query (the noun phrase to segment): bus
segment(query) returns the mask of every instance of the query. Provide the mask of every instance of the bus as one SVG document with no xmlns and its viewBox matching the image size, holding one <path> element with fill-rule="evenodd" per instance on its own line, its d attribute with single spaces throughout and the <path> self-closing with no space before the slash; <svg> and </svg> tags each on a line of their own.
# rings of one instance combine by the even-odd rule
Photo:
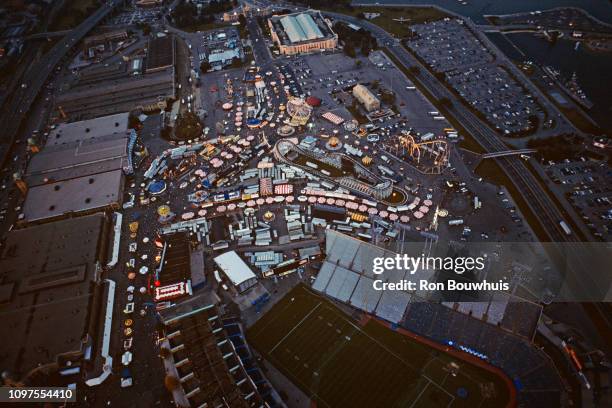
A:
<svg viewBox="0 0 612 408">
<path fill-rule="evenodd" d="M 370 234 L 362 233 L 357 233 L 358 237 L 363 239 L 367 241 L 371 241 L 372 238 Z"/>
<path fill-rule="evenodd" d="M 371 207 L 376 207 L 377 205 L 377 203 L 376 202 L 365 199 L 361 199 L 361 202 L 366 205 L 373 206 Z"/>
<path fill-rule="evenodd" d="M 571 230 L 565 221 L 564 222 L 563 220 L 559 222 L 559 224 L 563 230 L 565 234 L 569 236 L 572 232 Z"/>
<path fill-rule="evenodd" d="M 331 183 L 326 181 L 322 181 L 321 184 L 324 187 L 331 190 L 332 188 L 333 190 L 335 186 Z"/>
<path fill-rule="evenodd" d="M 379 165 L 378 168 L 380 172 L 384 175 L 389 176 L 393 176 L 395 173 L 391 170 L 388 168 L 384 166 Z"/>
</svg>

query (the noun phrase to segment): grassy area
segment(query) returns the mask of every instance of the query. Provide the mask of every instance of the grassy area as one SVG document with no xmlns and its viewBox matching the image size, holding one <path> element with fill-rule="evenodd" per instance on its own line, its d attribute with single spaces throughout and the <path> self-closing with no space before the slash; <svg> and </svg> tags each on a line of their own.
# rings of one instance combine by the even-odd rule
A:
<svg viewBox="0 0 612 408">
<path fill-rule="evenodd" d="M 309 396 L 318 407 L 377 407 L 408 406 L 413 402 L 418 406 L 439 406 L 462 407 L 487 406 L 507 406 L 511 397 L 505 378 L 492 371 L 459 359 L 443 350 L 391 329 L 375 321 L 370 321 L 361 326 L 352 321 L 328 300 L 313 293 L 304 284 L 295 288 L 281 300 L 247 332 L 247 339 L 261 354 Z"/>
<path fill-rule="evenodd" d="M 482 154 L 486 153 L 485 149 L 467 132 L 463 131 L 462 133 L 461 131 L 462 139 L 459 144 L 459 147 L 470 151 L 478 154 Z M 459 128 L 456 126 L 452 126 L 456 129 Z"/>
<path fill-rule="evenodd" d="M 570 109 L 564 107 L 558 106 L 558 107 L 563 113 L 577 128 L 586 133 L 592 133 L 590 134 L 600 135 L 603 133 L 601 128 L 592 123 L 589 119 L 584 116 L 584 114 L 577 110 L 572 108 Z"/>
<path fill-rule="evenodd" d="M 575 127 L 584 132 L 599 135 L 603 133 L 602 129 L 586 117 L 584 113 L 577 109 L 560 105 L 555 98 L 550 97 L 548 89 L 544 88 L 538 80 L 531 80 L 531 82 L 547 96 L 549 101 L 553 103 L 568 119 Z M 528 75 L 529 78 L 535 73 L 539 73 L 538 69 L 531 72 L 527 72 L 519 65 L 519 69 L 523 69 Z"/>
<path fill-rule="evenodd" d="M 67 3 L 62 11 L 58 15 L 55 21 L 49 27 L 48 31 L 58 31 L 70 29 L 77 26 L 96 10 L 97 10 L 100 4 L 99 0 L 82 0 L 77 2 L 65 2 Z"/>
<path fill-rule="evenodd" d="M 410 34 L 410 24 L 416 24 L 428 21 L 432 21 L 447 17 L 449 16 L 438 9 L 431 7 L 387 7 L 378 6 L 374 7 L 355 7 L 351 9 L 344 9 L 340 10 L 330 8 L 329 11 L 339 12 L 357 17 L 361 16 L 364 13 L 380 13 L 381 15 L 369 21 L 379 26 L 395 36 L 402 37 L 406 36 Z M 395 19 L 402 19 L 408 21 L 402 22 L 396 21 Z"/>
</svg>

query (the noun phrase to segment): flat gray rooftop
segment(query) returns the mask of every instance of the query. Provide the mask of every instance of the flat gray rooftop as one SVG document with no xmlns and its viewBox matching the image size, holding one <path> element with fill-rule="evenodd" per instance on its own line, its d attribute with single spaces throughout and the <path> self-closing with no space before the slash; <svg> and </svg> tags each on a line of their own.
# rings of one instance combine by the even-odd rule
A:
<svg viewBox="0 0 612 408">
<path fill-rule="evenodd" d="M 121 202 L 123 185 L 123 170 L 115 170 L 108 172 L 52 183 L 35 186 L 29 189 L 25 200 L 23 212 L 27 222 L 42 220 L 67 214 L 119 206 Z"/>
<path fill-rule="evenodd" d="M 7 235 L 6 244 L 0 256 L 0 314 L 3 326 L 3 334 L 0 338 L 0 370 L 8 369 L 21 376 L 39 365 L 53 362 L 59 354 L 81 350 L 81 340 L 88 331 L 91 304 L 94 293 L 91 284 L 94 279 L 95 263 L 99 258 L 100 244 L 106 219 L 102 213 L 89 216 L 55 222 L 13 231 Z"/>
<path fill-rule="evenodd" d="M 56 129 L 52 130 L 49 135 L 45 146 L 49 147 L 55 145 L 87 140 L 113 134 L 121 134 L 127 137 L 129 111 L 117 114 L 105 116 L 87 120 L 62 124 L 59 124 Z"/>
<path fill-rule="evenodd" d="M 61 106 L 66 114 L 70 117 L 85 117 L 129 111 L 148 106 L 175 96 L 174 77 L 174 68 L 169 68 L 161 71 L 141 76 L 128 76 L 115 80 L 109 80 L 99 83 L 78 86 L 60 95 L 57 99 L 56 106 Z"/>
<path fill-rule="evenodd" d="M 51 182 L 61 181 L 121 169 L 127 164 L 127 139 L 124 134 L 118 133 L 85 140 L 57 145 L 48 146 L 32 158 L 28 166 L 25 179 L 30 187 Z"/>
</svg>

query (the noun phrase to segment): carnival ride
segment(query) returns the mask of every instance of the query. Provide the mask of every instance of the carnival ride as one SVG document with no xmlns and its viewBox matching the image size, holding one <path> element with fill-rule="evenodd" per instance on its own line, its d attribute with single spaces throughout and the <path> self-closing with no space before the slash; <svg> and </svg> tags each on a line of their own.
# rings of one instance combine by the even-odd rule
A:
<svg viewBox="0 0 612 408">
<path fill-rule="evenodd" d="M 303 98 L 293 97 L 288 100 L 286 108 L 288 114 L 290 118 L 289 123 L 293 126 L 301 126 L 305 125 L 308 121 L 312 113 L 313 107 L 307 104 Z"/>
<path fill-rule="evenodd" d="M 386 145 L 387 150 L 404 160 L 408 158 L 407 162 L 412 165 L 419 171 L 426 174 L 441 174 L 448 165 L 450 152 L 447 140 L 439 139 L 417 142 L 413 136 L 408 134 L 401 134 L 393 137 Z"/>
</svg>

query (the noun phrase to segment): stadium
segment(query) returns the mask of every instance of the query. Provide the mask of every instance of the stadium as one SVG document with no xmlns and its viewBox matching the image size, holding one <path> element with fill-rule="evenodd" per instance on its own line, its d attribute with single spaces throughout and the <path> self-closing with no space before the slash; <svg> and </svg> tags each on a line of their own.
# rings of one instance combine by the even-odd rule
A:
<svg viewBox="0 0 612 408">
<path fill-rule="evenodd" d="M 310 291 L 305 285 L 299 285 L 290 292 L 246 332 L 248 341 L 269 361 L 321 407 L 341 407 L 362 406 L 377 407 L 404 406 L 407 402 L 413 406 L 484 407 L 508 407 L 516 405 L 516 393 L 510 380 L 498 369 L 449 347 L 440 345 L 400 329 L 393 330 L 381 321 L 370 318 L 356 323 L 329 301 Z"/>
</svg>

